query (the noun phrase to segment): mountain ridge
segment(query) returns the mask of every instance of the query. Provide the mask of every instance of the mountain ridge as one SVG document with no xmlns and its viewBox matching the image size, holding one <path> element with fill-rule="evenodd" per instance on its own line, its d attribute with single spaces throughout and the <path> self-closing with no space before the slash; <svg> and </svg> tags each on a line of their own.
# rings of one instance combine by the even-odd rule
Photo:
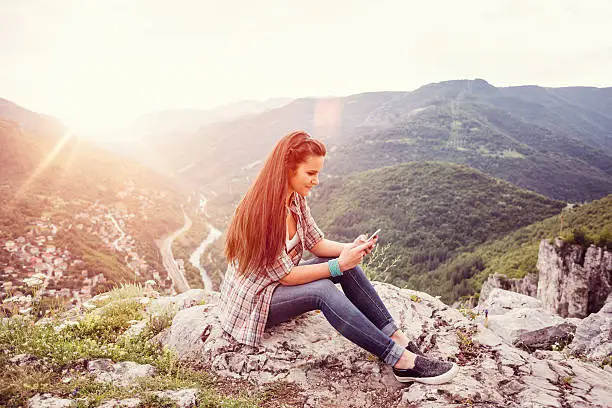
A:
<svg viewBox="0 0 612 408">
<path fill-rule="evenodd" d="M 251 163 L 262 160 L 281 136 L 295 129 L 304 129 L 328 145 L 329 158 L 325 170 L 335 176 L 413 160 L 440 160 L 465 164 L 553 198 L 580 202 L 600 198 L 612 192 L 612 120 L 591 108 L 593 102 L 581 102 L 572 116 L 565 112 L 571 104 L 556 105 L 549 101 L 559 99 L 554 95 L 542 101 L 521 99 L 522 92 L 515 87 L 497 88 L 484 81 L 459 80 L 426 85 L 411 92 L 372 92 L 325 99 L 310 98 L 298 99 L 284 106 L 253 117 L 209 125 L 192 135 L 182 135 L 173 140 L 172 146 L 166 145 L 164 153 L 178 171 L 185 162 L 196 163 L 179 176 L 185 181 L 200 185 L 207 184 L 225 190 L 230 180 L 254 176 L 259 167 L 254 167 L 250 173 L 239 170 Z M 574 96 L 571 89 L 559 90 L 537 87 L 537 93 L 561 93 L 575 102 L 594 97 L 608 102 L 608 89 L 579 89 Z M 545 113 L 540 119 L 521 113 L 527 105 Z"/>
</svg>

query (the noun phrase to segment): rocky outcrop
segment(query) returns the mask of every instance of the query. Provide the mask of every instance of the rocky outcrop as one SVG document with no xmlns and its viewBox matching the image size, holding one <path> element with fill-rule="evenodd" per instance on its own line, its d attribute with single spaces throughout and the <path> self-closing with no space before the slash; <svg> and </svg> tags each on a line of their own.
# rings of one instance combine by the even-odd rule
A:
<svg viewBox="0 0 612 408">
<path fill-rule="evenodd" d="M 479 305 L 483 303 L 488 298 L 490 293 L 493 289 L 498 288 L 508 291 L 519 293 L 529 296 L 534 297 L 537 295 L 538 280 L 538 276 L 534 274 L 530 274 L 523 278 L 509 278 L 501 274 L 496 273 L 489 276 L 482 286 L 479 299 Z"/>
<path fill-rule="evenodd" d="M 480 310 L 487 310 L 489 315 L 502 315 L 520 308 L 542 308 L 542 302 L 533 297 L 510 291 L 497 288 L 493 288 L 487 297 L 480 306 Z"/>
<path fill-rule="evenodd" d="M 612 252 L 591 245 L 587 250 L 578 245 L 570 245 L 557 238 L 552 246 L 547 240 L 541 240 L 537 264 L 539 275 L 537 298 L 542 301 L 544 308 L 561 316 L 583 318 L 600 310 L 604 304 L 607 297 L 612 290 Z"/>
<path fill-rule="evenodd" d="M 542 302 L 533 297 L 495 287 L 490 292 L 488 297 L 478 309 L 488 311 L 488 327 L 510 344 L 529 350 L 541 349 L 550 350 L 553 345 L 565 345 L 571 342 L 576 328 L 576 324 L 543 309 Z"/>
<path fill-rule="evenodd" d="M 502 315 L 493 315 L 489 317 L 489 328 L 510 344 L 521 344 L 520 338 L 530 333 L 537 336 L 537 332 L 544 329 L 551 330 L 555 328 L 561 329 L 567 325 L 572 328 L 571 332 L 575 331 L 575 326 L 569 323 L 564 319 L 556 315 L 551 314 L 540 308 L 519 308 Z"/>
<path fill-rule="evenodd" d="M 612 293 L 603 308 L 598 312 L 590 315 L 581 322 L 577 327 L 574 340 L 570 345 L 569 349 L 575 354 L 584 355 L 595 360 L 601 360 L 612 355 Z"/>
<path fill-rule="evenodd" d="M 170 328 L 158 335 L 155 340 L 176 350 L 181 360 L 212 371 L 221 376 L 244 379 L 260 386 L 281 381 L 291 383 L 303 390 L 303 406 L 368 407 L 392 406 L 405 407 L 443 407 L 473 404 L 481 406 L 510 408 L 523 407 L 526 400 L 534 407 L 606 407 L 612 405 L 612 370 L 554 352 L 538 351 L 532 354 L 513 346 L 492 331 L 465 317 L 439 300 L 424 293 L 399 288 L 383 283 L 374 282 L 377 291 L 402 329 L 430 356 L 457 360 L 461 367 L 458 376 L 450 383 L 437 386 L 429 386 L 417 383 L 401 384 L 395 380 L 390 367 L 344 338 L 331 327 L 322 314 L 312 311 L 266 331 L 261 347 L 249 347 L 237 343 L 221 330 L 217 314 L 218 292 L 207 293 L 204 304 L 185 309 L 177 313 Z"/>
</svg>

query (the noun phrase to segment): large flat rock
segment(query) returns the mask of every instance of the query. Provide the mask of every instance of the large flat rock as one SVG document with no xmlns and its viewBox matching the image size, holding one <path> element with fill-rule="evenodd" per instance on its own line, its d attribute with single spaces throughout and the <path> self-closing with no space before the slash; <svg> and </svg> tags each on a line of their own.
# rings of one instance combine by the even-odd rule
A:
<svg viewBox="0 0 612 408">
<path fill-rule="evenodd" d="M 287 381 L 302 387 L 305 406 L 335 406 L 340 407 L 373 406 L 444 407 L 472 403 L 481 406 L 512 408 L 525 406 L 524 401 L 533 401 L 533 406 L 570 406 L 568 401 L 579 401 L 594 407 L 612 407 L 612 373 L 593 364 L 552 352 L 543 352 L 539 357 L 514 347 L 491 330 L 483 328 L 428 294 L 399 288 L 388 284 L 374 282 L 377 291 L 402 329 L 430 356 L 457 359 L 461 364 L 460 373 L 451 383 L 435 386 L 417 384 L 402 384 L 396 381 L 389 367 L 367 352 L 345 339 L 331 327 L 322 314 L 314 311 L 277 326 L 267 332 L 260 347 L 249 347 L 237 343 L 221 330 L 217 313 L 218 293 L 208 292 L 205 297 L 206 304 L 187 308 L 177 313 L 171 327 L 158 336 L 157 340 L 175 349 L 181 359 L 213 371 L 222 376 L 245 379 L 262 386 L 277 381 Z"/>
</svg>

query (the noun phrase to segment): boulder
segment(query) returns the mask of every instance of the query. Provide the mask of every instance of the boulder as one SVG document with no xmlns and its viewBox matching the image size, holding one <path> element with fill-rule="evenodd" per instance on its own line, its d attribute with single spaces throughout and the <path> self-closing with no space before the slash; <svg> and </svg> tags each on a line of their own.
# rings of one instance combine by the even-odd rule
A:
<svg viewBox="0 0 612 408">
<path fill-rule="evenodd" d="M 562 348 L 573 340 L 574 334 L 576 330 L 576 325 L 569 323 L 563 323 L 561 324 L 542 328 L 538 330 L 526 332 L 519 335 L 517 339 L 512 343 L 516 346 L 530 350 L 541 349 L 550 350 L 555 346 Z"/>
<path fill-rule="evenodd" d="M 101 382 L 112 382 L 121 386 L 128 386 L 133 385 L 136 379 L 152 376 L 156 375 L 156 370 L 151 364 L 140 364 L 130 361 L 125 361 L 114 363 L 109 359 L 95 359 L 88 362 L 87 366 L 87 370 L 91 373 L 96 376 L 96 381 Z"/>
<path fill-rule="evenodd" d="M 566 323 L 565 319 L 550 313 L 541 308 L 517 308 L 503 314 L 489 316 L 489 328 L 505 340 L 509 344 L 513 344 L 518 341 L 521 335 L 534 332 L 542 329 L 560 326 Z"/>
<path fill-rule="evenodd" d="M 479 307 L 480 310 L 487 309 L 489 315 L 502 315 L 516 309 L 523 308 L 542 308 L 542 302 L 533 297 L 518 293 L 498 288 L 493 288 L 483 303 Z"/>
<path fill-rule="evenodd" d="M 205 300 L 207 296 L 207 292 L 203 289 L 191 289 L 175 296 L 164 296 L 151 300 L 146 309 L 147 313 L 154 315 L 170 310 L 177 311 L 194 306 Z"/>
<path fill-rule="evenodd" d="M 161 398 L 168 398 L 174 401 L 178 408 L 189 408 L 197 406 L 197 392 L 198 390 L 194 388 L 189 388 L 191 389 L 172 390 L 155 392 L 154 394 Z"/>
</svg>

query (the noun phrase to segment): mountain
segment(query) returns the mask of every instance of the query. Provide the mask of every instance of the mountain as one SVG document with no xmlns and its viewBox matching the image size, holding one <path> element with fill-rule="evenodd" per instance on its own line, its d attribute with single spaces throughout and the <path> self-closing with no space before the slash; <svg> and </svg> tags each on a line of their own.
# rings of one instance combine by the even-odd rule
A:
<svg viewBox="0 0 612 408">
<path fill-rule="evenodd" d="M 165 175 L 172 177 L 187 165 L 180 159 L 174 160 L 166 153 L 173 150 L 177 139 L 195 134 L 203 127 L 215 123 L 231 121 L 240 118 L 252 117 L 269 110 L 278 108 L 289 103 L 293 99 L 285 98 L 273 98 L 265 101 L 242 101 L 210 109 L 192 109 L 168 110 L 151 113 L 141 117 L 125 127 L 103 138 L 99 138 L 96 142 L 99 146 L 118 154 L 133 158 Z"/>
<path fill-rule="evenodd" d="M 106 290 L 120 283 L 153 279 L 165 290 L 172 284 L 163 266 L 156 240 L 179 228 L 183 223 L 182 204 L 186 201 L 186 197 L 158 175 L 142 165 L 106 152 L 73 135 L 60 132 L 61 128 L 49 128 L 38 126 L 36 131 L 24 129 L 14 119 L 26 118 L 29 125 L 46 122 L 45 116 L 37 122 L 35 114 L 14 105 L 7 120 L 0 117 L 0 262 L 1 298 L 33 294 L 28 282 L 35 276 L 44 281 L 44 294 L 51 303 L 60 300 L 70 301 Z"/>
<path fill-rule="evenodd" d="M 33 112 L 14 103 L 5 99 L 0 98 L 0 118 L 2 118 L 6 121 L 11 121 L 17 124 L 24 129 L 33 133 L 47 133 L 60 134 L 64 132 L 65 128 L 59 120 L 51 116 L 46 115 Z"/>
<path fill-rule="evenodd" d="M 144 136 L 161 135 L 166 135 L 176 133 L 191 133 L 196 132 L 202 127 L 211 123 L 229 121 L 236 119 L 243 116 L 257 115 L 268 110 L 275 109 L 290 103 L 293 100 L 289 98 L 273 98 L 266 101 L 242 101 L 210 109 L 196 109 L 168 110 L 151 113 L 140 118 L 134 122 L 131 129 L 135 134 Z"/>
<path fill-rule="evenodd" d="M 329 152 L 325 172 L 334 175 L 342 175 L 409 161 L 444 161 L 468 165 L 489 174 L 556 199 L 582 202 L 600 198 L 612 192 L 612 111 L 608 109 L 612 95 L 612 88 L 562 88 L 522 87 L 497 88 L 482 80 L 459 80 L 426 85 L 412 92 L 379 92 L 359 94 L 341 98 L 299 99 L 279 108 L 257 115 L 209 125 L 190 135 L 179 135 L 164 147 L 164 156 L 171 167 L 180 172 L 180 179 L 199 186 L 207 184 L 218 193 L 242 191 L 256 172 L 276 141 L 291 130 L 304 129 L 326 142 Z M 244 181 L 238 188 L 230 185 L 239 180 Z"/>
<path fill-rule="evenodd" d="M 313 214 L 318 224 L 330 239 L 348 243 L 358 235 L 372 232 L 381 228 L 379 248 L 388 245 L 385 255 L 387 259 L 380 266 L 390 263 L 393 259 L 398 258 L 396 264 L 383 277 L 388 282 L 400 286 L 407 285 L 418 290 L 426 289 L 437 292 L 429 273 L 464 252 L 469 252 L 483 243 L 498 239 L 519 228 L 559 213 L 565 204 L 491 177 L 467 166 L 440 162 L 411 162 L 358 173 L 342 178 L 334 178 L 321 183 L 317 191 L 309 201 Z"/>
</svg>

